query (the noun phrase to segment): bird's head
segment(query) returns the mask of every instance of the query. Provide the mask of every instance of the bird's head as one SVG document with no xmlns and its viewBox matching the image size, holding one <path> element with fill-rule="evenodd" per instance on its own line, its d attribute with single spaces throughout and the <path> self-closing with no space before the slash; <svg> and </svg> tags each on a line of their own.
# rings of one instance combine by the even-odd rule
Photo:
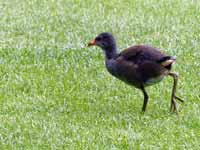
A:
<svg viewBox="0 0 200 150">
<path fill-rule="evenodd" d="M 107 32 L 104 32 L 100 34 L 94 39 L 92 40 L 88 43 L 88 46 L 98 46 L 102 48 L 102 49 L 106 51 L 108 50 L 112 50 L 116 48 L 116 43 L 115 39 L 112 34 Z"/>
</svg>

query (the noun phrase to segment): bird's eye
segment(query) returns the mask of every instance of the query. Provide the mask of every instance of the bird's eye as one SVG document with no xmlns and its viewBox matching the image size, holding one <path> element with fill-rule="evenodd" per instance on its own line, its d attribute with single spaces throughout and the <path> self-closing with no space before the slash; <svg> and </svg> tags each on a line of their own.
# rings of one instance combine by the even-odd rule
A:
<svg viewBox="0 0 200 150">
<path fill-rule="evenodd" d="M 101 39 L 102 38 L 98 37 L 97 36 L 96 41 L 101 41 Z"/>
<path fill-rule="evenodd" d="M 101 38 L 106 39 L 107 39 L 107 36 L 104 36 Z"/>
</svg>

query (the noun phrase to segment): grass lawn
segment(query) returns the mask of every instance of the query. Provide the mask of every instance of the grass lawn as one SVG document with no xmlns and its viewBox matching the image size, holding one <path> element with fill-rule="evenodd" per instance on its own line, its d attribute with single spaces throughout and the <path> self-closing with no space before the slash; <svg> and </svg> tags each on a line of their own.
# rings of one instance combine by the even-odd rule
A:
<svg viewBox="0 0 200 150">
<path fill-rule="evenodd" d="M 160 0 L 128 0 L 120 1 L 116 0 L 108 1 L 86 0 L 0 0 L 0 149 L 5 150 L 9 149 L 20 150 L 38 149 L 43 150 L 51 149 L 88 150 L 166 150 L 200 150 L 200 145 L 200 69 L 200 2 L 196 0 Z M 177 56 L 177 62 L 173 69 L 180 74 L 177 95 L 185 99 L 185 103 L 179 105 L 180 115 L 179 117 L 169 112 L 172 81 L 170 77 L 166 78 L 160 84 L 147 88 L 150 98 L 145 115 L 141 113 L 143 98 L 141 91 L 127 85 L 111 76 L 106 70 L 104 64 L 104 57 L 101 49 L 94 47 L 90 48 L 86 47 L 87 42 L 103 31 L 108 31 L 113 33 L 117 39 L 119 49 L 125 48 L 130 45 L 143 43 L 159 47 L 168 54 Z"/>
</svg>

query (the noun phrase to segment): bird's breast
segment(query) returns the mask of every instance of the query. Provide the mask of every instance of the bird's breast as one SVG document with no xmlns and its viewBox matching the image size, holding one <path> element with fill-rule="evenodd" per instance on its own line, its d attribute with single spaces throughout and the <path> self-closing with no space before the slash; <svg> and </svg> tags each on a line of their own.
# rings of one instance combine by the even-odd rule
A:
<svg viewBox="0 0 200 150">
<path fill-rule="evenodd" d="M 105 64 L 108 71 L 110 73 L 114 76 L 118 77 L 119 75 L 116 63 L 116 61 L 112 59 L 110 60 L 106 60 Z"/>
<path fill-rule="evenodd" d="M 136 69 L 129 70 L 131 69 L 128 66 L 119 64 L 120 63 L 115 60 L 114 60 L 110 59 L 112 60 L 107 60 L 106 63 L 106 67 L 109 73 L 110 73 L 114 76 L 122 81 L 123 81 L 128 84 L 137 87 L 140 85 L 140 81 L 138 80 L 134 71 L 132 71 Z M 133 65 L 132 68 L 134 68 Z M 137 66 L 136 67 L 137 69 Z"/>
</svg>

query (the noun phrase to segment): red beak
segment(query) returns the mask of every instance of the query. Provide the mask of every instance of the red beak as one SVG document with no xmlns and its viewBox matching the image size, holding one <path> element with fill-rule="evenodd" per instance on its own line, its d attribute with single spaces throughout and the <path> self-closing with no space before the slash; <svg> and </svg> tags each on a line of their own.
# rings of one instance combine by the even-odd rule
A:
<svg viewBox="0 0 200 150">
<path fill-rule="evenodd" d="M 89 42 L 88 45 L 88 46 L 92 46 L 96 45 L 96 41 L 94 40 L 93 40 Z"/>
</svg>

